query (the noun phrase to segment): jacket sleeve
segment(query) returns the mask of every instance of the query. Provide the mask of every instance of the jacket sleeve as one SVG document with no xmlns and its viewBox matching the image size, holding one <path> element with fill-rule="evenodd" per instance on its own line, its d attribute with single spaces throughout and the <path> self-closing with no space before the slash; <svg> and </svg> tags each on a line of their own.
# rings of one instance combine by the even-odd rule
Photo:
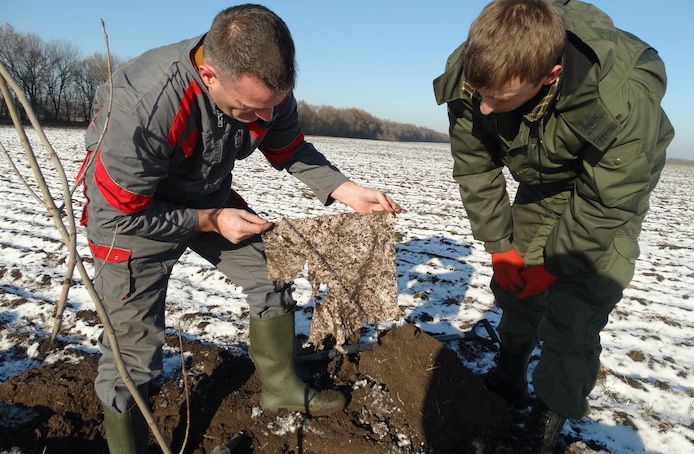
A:
<svg viewBox="0 0 694 454">
<path fill-rule="evenodd" d="M 468 97 L 463 97 L 463 56 L 466 43 L 462 43 L 447 59 L 445 72 L 433 81 L 434 94 L 437 104 L 447 103 L 449 119 L 449 132 L 451 143 L 451 152 L 454 160 L 453 177 L 459 185 L 460 194 L 470 222 L 474 238 L 485 243 L 486 252 L 503 252 L 511 249 L 512 220 L 510 203 L 498 147 L 492 138 L 480 125 L 484 120 L 471 105 Z"/>
<path fill-rule="evenodd" d="M 106 116 L 104 111 L 97 114 L 87 133 L 87 147 L 95 156 L 87 174 L 86 184 L 89 201 L 89 224 L 106 232 L 111 231 L 127 235 L 135 235 L 165 241 L 177 241 L 192 231 L 198 222 L 197 211 L 154 196 L 159 182 L 167 176 L 169 167 L 169 158 L 172 152 L 171 147 L 166 140 L 166 134 L 154 132 L 159 126 L 151 124 L 142 125 L 140 119 L 149 117 L 138 115 L 132 109 L 113 103 L 108 125 L 98 150 L 95 150 Z"/>
<path fill-rule="evenodd" d="M 595 268 L 600 258 L 618 236 L 625 238 L 625 244 L 620 252 L 635 259 L 638 254 L 638 247 L 635 242 L 648 207 L 648 197 L 656 184 L 665 161 L 665 149 L 675 134 L 659 103 L 665 91 L 665 74 L 662 62 L 652 50 L 642 55 L 629 79 L 620 86 L 617 92 L 611 94 L 623 107 L 621 129 L 615 142 L 605 150 L 601 151 L 592 146 L 586 146 L 581 156 L 582 167 L 571 198 L 547 242 L 545 248 L 545 263 L 548 271 L 558 276 L 582 273 Z"/>
<path fill-rule="evenodd" d="M 329 196 L 334 190 L 349 179 L 330 163 L 327 158 L 310 143 L 306 141 L 299 124 L 296 98 L 291 93 L 281 106 L 279 113 L 259 148 L 273 166 L 279 170 L 283 169 L 307 185 L 324 205 L 330 205 L 334 200 Z"/>
<path fill-rule="evenodd" d="M 461 99 L 448 102 L 448 108 L 450 124 L 451 150 L 454 161 L 453 176 L 459 186 L 460 194 L 470 222 L 474 238 L 485 243 L 486 252 L 502 252 L 511 249 L 510 239 L 512 232 L 512 223 L 510 201 L 506 186 L 506 181 L 502 171 L 503 167 L 498 157 L 497 146 L 487 132 L 472 124 L 479 124 L 479 120 L 473 122 L 473 111 L 466 101 Z"/>
</svg>

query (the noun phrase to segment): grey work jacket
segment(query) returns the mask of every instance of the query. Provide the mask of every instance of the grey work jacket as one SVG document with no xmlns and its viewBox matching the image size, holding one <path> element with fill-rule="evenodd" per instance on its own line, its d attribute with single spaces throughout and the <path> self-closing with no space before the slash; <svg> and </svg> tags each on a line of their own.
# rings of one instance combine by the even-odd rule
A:
<svg viewBox="0 0 694 454">
<path fill-rule="evenodd" d="M 95 99 L 95 114 L 86 134 L 87 153 L 97 153 L 86 170 L 85 191 L 89 201 L 82 219 L 88 231 L 95 229 L 165 241 L 177 241 L 191 233 L 198 221 L 196 209 L 243 204 L 230 199 L 233 168 L 237 160 L 246 158 L 258 148 L 276 169 L 287 171 L 309 186 L 324 204 L 333 203 L 329 194 L 348 179 L 329 163 L 327 159 L 305 140 L 298 123 L 297 102 L 291 93 L 275 108 L 271 121 L 258 120 L 249 124 L 240 122 L 223 114 L 215 105 L 200 77 L 192 56 L 203 41 L 203 36 L 148 51 L 113 74 L 113 101 L 111 106 L 109 84 L 103 84 L 98 88 Z M 102 141 L 101 135 L 108 118 L 108 125 Z"/>
</svg>

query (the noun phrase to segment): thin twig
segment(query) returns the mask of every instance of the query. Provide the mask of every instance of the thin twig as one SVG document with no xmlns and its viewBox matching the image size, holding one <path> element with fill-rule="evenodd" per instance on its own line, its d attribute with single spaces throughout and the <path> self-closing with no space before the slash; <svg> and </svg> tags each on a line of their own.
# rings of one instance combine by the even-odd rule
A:
<svg viewBox="0 0 694 454">
<path fill-rule="evenodd" d="M 116 221 L 116 224 L 114 228 L 114 232 L 112 238 L 109 248 L 105 256 L 107 258 L 109 257 L 115 246 L 115 242 L 119 226 L 119 221 Z M 108 260 L 103 260 L 99 268 L 95 272 L 93 279 L 95 280 L 101 273 L 105 266 Z"/>
<path fill-rule="evenodd" d="M 181 333 L 180 320 L 179 322 L 178 335 L 179 341 L 181 361 L 182 373 L 184 388 L 184 395 L 186 403 L 186 427 L 185 434 L 182 446 L 180 450 L 180 454 L 183 454 L 189 438 L 190 427 L 191 423 L 190 397 L 190 393 L 186 368 L 185 363 L 184 351 L 182 338 Z"/>
<path fill-rule="evenodd" d="M 157 425 L 146 401 L 140 394 L 124 363 L 116 335 L 105 308 L 84 266 L 82 259 L 76 251 L 76 230 L 75 219 L 72 207 L 72 196 L 62 164 L 44 134 L 40 124 L 24 94 L 13 79 L 5 67 L 0 62 L 0 87 L 14 123 L 21 142 L 25 148 L 26 154 L 44 198 L 44 205 L 51 216 L 64 242 L 68 246 L 71 257 L 68 263 L 73 263 L 82 278 L 85 288 L 93 301 L 114 355 L 114 361 L 123 381 L 148 423 L 164 454 L 172 454 L 167 444 Z M 69 229 L 65 225 L 61 216 L 62 210 L 57 207 L 38 163 L 29 142 L 20 117 L 9 93 L 8 86 L 13 90 L 17 98 L 24 108 L 31 123 L 49 154 L 61 181 L 65 195 L 65 202 L 64 207 Z M 71 277 L 73 270 L 69 269 L 67 274 Z M 107 38 L 104 28 L 104 37 Z M 66 282 L 72 281 L 70 277 Z"/>
<path fill-rule="evenodd" d="M 0 150 L 7 159 L 15 174 L 19 177 L 20 181 L 27 190 L 40 204 L 44 204 L 43 200 L 39 197 L 23 176 L 15 164 L 14 161 L 9 153 L 0 142 Z M 0 77 L 0 88 L 2 92 L 5 98 L 9 92 L 6 88 L 6 84 L 4 78 Z"/>
<path fill-rule="evenodd" d="M 86 170 L 94 159 L 99 149 L 104 137 L 110 120 L 110 116 L 113 102 L 113 86 L 112 69 L 108 37 L 106 32 L 104 20 L 101 18 L 101 22 L 105 44 L 106 54 L 106 59 L 109 77 L 108 79 L 109 87 L 109 101 L 107 107 L 107 112 L 104 125 L 98 141 L 92 153 L 87 158 L 83 166 L 84 171 L 78 175 L 75 185 L 71 191 L 71 195 L 75 195 L 73 194 L 83 181 L 85 177 Z"/>
<path fill-rule="evenodd" d="M 37 197 L 39 201 L 47 210 L 53 219 L 68 249 L 69 259 L 60 299 L 56 310 L 52 341 L 59 330 L 66 301 L 74 270 L 76 251 L 76 229 L 71 203 L 64 205 L 69 228 L 65 227 L 61 216 L 63 210 L 58 208 L 45 180 L 42 170 L 34 153 L 21 120 L 19 113 L 9 93 L 8 87 L 14 91 L 16 97 L 24 107 L 29 118 L 46 151 L 51 159 L 63 187 L 65 200 L 72 202 L 69 193 L 69 185 L 61 162 L 44 133 L 25 96 L 4 66 L 0 65 L 0 88 L 14 123 L 16 131 L 24 148 L 27 159 L 41 190 L 42 197 Z M 16 167 L 12 165 L 22 181 L 26 181 Z"/>
</svg>

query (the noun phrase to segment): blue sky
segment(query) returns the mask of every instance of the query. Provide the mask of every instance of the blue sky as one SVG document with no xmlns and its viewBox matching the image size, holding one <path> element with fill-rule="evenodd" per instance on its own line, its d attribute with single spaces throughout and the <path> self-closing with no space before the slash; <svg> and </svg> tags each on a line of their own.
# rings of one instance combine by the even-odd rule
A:
<svg viewBox="0 0 694 454">
<path fill-rule="evenodd" d="M 281 16 L 291 29 L 296 44 L 299 75 L 296 97 L 311 104 L 360 108 L 380 118 L 448 131 L 445 107 L 436 105 L 430 82 L 442 72 L 447 56 L 465 39 L 470 24 L 488 0 L 391 1 L 381 0 L 362 1 L 300 0 L 256 0 Z M 19 32 L 36 34 L 45 40 L 66 40 L 80 47 L 85 56 L 105 50 L 100 20 L 105 20 L 111 52 L 122 57 L 133 57 L 150 48 L 182 40 L 205 32 L 216 13 L 236 2 L 211 0 L 200 2 L 173 0 L 126 0 L 90 2 L 70 0 L 2 0 L 0 22 L 10 24 Z M 694 126 L 692 111 L 694 91 L 688 83 L 694 70 L 694 40 L 689 33 L 694 15 L 694 2 L 690 0 L 670 0 L 659 2 L 648 0 L 595 0 L 594 4 L 610 14 L 618 27 L 634 33 L 657 49 L 667 66 L 669 85 L 663 104 L 676 129 L 677 135 L 669 150 L 670 157 L 694 159 Z"/>
</svg>

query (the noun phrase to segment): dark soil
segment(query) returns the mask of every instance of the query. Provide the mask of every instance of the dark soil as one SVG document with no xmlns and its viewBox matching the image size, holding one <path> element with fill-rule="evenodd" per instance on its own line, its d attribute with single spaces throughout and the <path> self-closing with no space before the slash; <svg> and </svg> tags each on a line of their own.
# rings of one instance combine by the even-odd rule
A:
<svg viewBox="0 0 694 454">
<path fill-rule="evenodd" d="M 261 411 L 259 405 L 260 385 L 248 356 L 237 356 L 213 346 L 196 343 L 184 343 L 190 398 L 190 427 L 185 452 L 197 454 L 210 453 L 218 446 L 226 444 L 241 432 L 244 436 L 232 453 L 379 454 L 394 452 L 461 453 L 489 453 L 510 436 L 514 425 L 503 400 L 485 389 L 480 378 L 464 367 L 455 352 L 410 324 L 385 333 L 371 351 L 329 360 L 302 363 L 300 373 L 307 382 L 318 388 L 335 388 L 348 395 L 349 403 L 345 410 L 333 416 L 306 417 L 297 413 L 270 413 Z M 23 454 L 105 453 L 101 407 L 92 387 L 99 356 L 84 354 L 83 360 L 61 362 L 25 371 L 0 385 L 0 451 L 18 447 Z M 188 421 L 182 376 L 158 385 L 149 398 L 154 416 L 172 451 L 178 453 L 183 445 Z M 152 436 L 149 453 L 162 452 Z M 178 346 L 178 338 L 171 337 L 172 346 Z"/>
</svg>

